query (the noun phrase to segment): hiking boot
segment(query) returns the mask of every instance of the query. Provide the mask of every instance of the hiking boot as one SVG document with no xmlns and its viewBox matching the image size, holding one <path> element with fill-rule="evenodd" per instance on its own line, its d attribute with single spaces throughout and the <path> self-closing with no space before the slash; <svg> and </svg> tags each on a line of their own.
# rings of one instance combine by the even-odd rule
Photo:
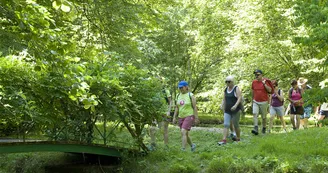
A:
<svg viewBox="0 0 328 173">
<path fill-rule="evenodd" d="M 239 143 L 240 141 L 241 140 L 236 138 L 233 143 Z"/>
<path fill-rule="evenodd" d="M 262 134 L 265 134 L 266 132 L 266 128 L 262 128 Z"/>
<path fill-rule="evenodd" d="M 191 152 L 194 152 L 196 148 L 196 144 L 192 144 L 191 147 Z"/>
<path fill-rule="evenodd" d="M 250 132 L 253 133 L 254 135 L 258 135 L 258 131 L 254 129 Z"/>
<path fill-rule="evenodd" d="M 258 126 L 254 126 L 254 129 L 250 132 L 253 133 L 254 135 L 258 135 Z"/>
<path fill-rule="evenodd" d="M 231 138 L 231 139 L 235 137 L 236 136 L 232 133 L 230 133 L 229 138 Z"/>
<path fill-rule="evenodd" d="M 226 140 L 220 140 L 222 141 L 218 142 L 218 145 L 225 145 L 226 144 Z"/>
</svg>

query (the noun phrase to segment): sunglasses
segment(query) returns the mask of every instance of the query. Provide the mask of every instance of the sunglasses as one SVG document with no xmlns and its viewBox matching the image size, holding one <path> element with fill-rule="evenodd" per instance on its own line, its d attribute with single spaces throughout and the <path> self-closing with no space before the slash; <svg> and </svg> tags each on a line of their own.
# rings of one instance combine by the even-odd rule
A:
<svg viewBox="0 0 328 173">
<path fill-rule="evenodd" d="M 225 83 L 231 83 L 233 81 L 225 81 Z"/>
<path fill-rule="evenodd" d="M 255 74 L 255 76 L 260 76 L 262 74 Z"/>
<path fill-rule="evenodd" d="M 179 89 L 182 89 L 184 87 L 179 87 Z"/>
</svg>

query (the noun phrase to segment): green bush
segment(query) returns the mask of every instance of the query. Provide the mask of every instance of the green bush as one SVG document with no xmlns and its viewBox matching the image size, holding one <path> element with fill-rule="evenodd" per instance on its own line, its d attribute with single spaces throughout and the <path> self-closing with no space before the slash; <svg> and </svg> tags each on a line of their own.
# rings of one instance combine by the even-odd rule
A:
<svg viewBox="0 0 328 173">
<path fill-rule="evenodd" d="M 0 136 L 5 136 L 14 135 L 12 134 L 16 132 L 18 128 L 18 124 L 12 121 L 3 121 L 1 122 L 0 123 Z"/>
<path fill-rule="evenodd" d="M 230 172 L 230 168 L 232 163 L 232 158 L 230 157 L 217 157 L 219 158 L 214 158 L 209 164 L 206 172 L 209 173 L 228 172 Z"/>
<path fill-rule="evenodd" d="M 222 124 L 223 122 L 222 120 L 217 117 L 213 116 L 199 116 L 200 123 L 203 124 Z"/>
<path fill-rule="evenodd" d="M 310 165 L 310 171 L 308 172 L 328 172 L 328 165 L 327 161 L 319 160 L 321 161 L 317 161 L 311 164 Z"/>
<path fill-rule="evenodd" d="M 172 165 L 169 170 L 170 173 L 196 173 L 198 172 L 196 167 L 192 164 L 190 164 L 176 163 Z"/>
</svg>

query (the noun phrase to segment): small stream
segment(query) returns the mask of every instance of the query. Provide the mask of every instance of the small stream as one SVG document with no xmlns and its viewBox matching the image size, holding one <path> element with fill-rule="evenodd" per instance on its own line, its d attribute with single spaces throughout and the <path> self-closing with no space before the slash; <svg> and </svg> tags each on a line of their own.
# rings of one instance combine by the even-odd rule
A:
<svg viewBox="0 0 328 173">
<path fill-rule="evenodd" d="M 88 154 L 71 154 L 74 158 L 71 163 L 64 164 L 58 165 L 49 165 L 45 167 L 45 173 L 113 173 L 122 172 L 122 168 L 120 163 L 120 159 L 115 157 L 104 156 Z"/>
</svg>

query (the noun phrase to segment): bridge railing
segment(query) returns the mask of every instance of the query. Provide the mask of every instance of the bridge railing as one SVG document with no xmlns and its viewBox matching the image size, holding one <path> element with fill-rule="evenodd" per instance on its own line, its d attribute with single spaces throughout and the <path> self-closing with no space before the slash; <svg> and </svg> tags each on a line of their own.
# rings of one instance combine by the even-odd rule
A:
<svg viewBox="0 0 328 173">
<path fill-rule="evenodd" d="M 23 121 L 16 126 L 15 128 L 11 129 L 11 132 L 0 138 L 15 139 L 20 142 L 41 141 L 54 141 L 75 142 L 83 144 L 101 144 L 105 146 L 115 146 L 129 148 L 138 148 L 130 134 L 122 126 L 120 121 L 107 121 L 106 117 L 101 120 L 97 121 L 97 117 L 92 123 L 89 123 L 89 129 L 86 123 L 82 126 L 76 126 L 77 130 L 72 133 L 72 127 L 67 122 L 69 121 L 64 122 L 59 126 L 54 126 L 51 128 L 42 127 L 45 129 L 35 128 L 35 126 L 38 126 L 36 121 L 31 120 L 27 121 Z M 85 131 L 81 131 L 80 128 L 85 129 Z"/>
</svg>

